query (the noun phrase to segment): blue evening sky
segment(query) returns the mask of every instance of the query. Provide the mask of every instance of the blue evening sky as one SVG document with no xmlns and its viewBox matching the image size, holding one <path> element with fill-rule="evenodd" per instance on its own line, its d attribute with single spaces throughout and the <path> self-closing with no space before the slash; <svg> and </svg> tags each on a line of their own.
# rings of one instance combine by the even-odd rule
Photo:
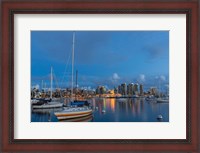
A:
<svg viewBox="0 0 200 153">
<path fill-rule="evenodd" d="M 168 84 L 169 66 L 169 31 L 75 31 L 75 60 L 74 71 L 78 70 L 78 85 L 81 87 L 89 87 L 94 88 L 99 85 L 104 85 L 109 87 L 107 88 L 112 88 L 124 82 L 129 83 L 134 82 L 154 85 L 155 82 L 161 81 Z M 66 87 L 70 87 L 71 79 L 71 65 L 72 43 L 73 31 L 31 31 L 31 81 L 32 85 L 41 85 L 42 79 L 47 88 L 49 87 L 50 77 L 50 68 L 53 67 L 54 76 L 54 86 Z"/>
</svg>

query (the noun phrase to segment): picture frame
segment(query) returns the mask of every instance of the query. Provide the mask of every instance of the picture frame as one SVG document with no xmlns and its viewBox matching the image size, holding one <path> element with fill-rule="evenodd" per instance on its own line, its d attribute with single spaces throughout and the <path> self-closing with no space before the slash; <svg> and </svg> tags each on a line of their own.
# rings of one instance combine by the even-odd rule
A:
<svg viewBox="0 0 200 153">
<path fill-rule="evenodd" d="M 106 152 L 110 151 L 127 152 L 147 152 L 145 151 L 152 152 L 156 151 L 163 152 L 200 152 L 199 144 L 200 130 L 200 123 L 199 119 L 200 115 L 199 94 L 199 16 L 199 1 L 195 0 L 161 1 L 162 0 L 150 1 L 141 1 L 133 0 L 124 2 L 120 0 L 115 2 L 113 1 L 87 1 L 83 2 L 78 0 L 76 1 L 60 1 L 52 0 L 36 1 L 30 0 L 24 1 L 4 0 L 0 2 L 1 6 L 1 70 L 0 93 L 1 101 L 0 106 L 1 110 L 0 114 L 1 132 L 0 138 L 2 143 L 0 148 L 1 152 L 80 152 L 84 151 L 91 152 Z M 15 130 L 14 123 L 14 101 L 15 103 L 14 88 L 15 84 L 14 79 L 14 31 L 14 14 L 186 14 L 186 94 L 186 139 L 86 139 L 14 139 L 14 134 Z"/>
</svg>

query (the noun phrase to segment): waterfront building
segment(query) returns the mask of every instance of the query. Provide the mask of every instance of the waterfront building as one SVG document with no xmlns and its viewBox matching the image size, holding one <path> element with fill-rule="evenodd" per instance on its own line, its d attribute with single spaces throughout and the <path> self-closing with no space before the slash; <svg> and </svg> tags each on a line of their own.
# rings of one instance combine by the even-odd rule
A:
<svg viewBox="0 0 200 153">
<path fill-rule="evenodd" d="M 138 95 L 139 91 L 138 90 L 138 86 L 139 86 L 137 82 L 135 85 L 134 83 L 134 94 L 137 95 Z"/>
<path fill-rule="evenodd" d="M 87 89 L 83 89 L 82 92 L 82 94 L 85 98 L 88 94 L 88 90 Z"/>
<path fill-rule="evenodd" d="M 118 88 L 118 94 L 122 94 L 121 87 L 121 85 L 119 85 Z"/>
<path fill-rule="evenodd" d="M 90 95 L 94 95 L 95 93 L 95 91 L 93 90 L 88 90 L 88 94 Z"/>
<path fill-rule="evenodd" d="M 144 95 L 143 86 L 144 85 L 140 84 L 140 95 Z"/>
<path fill-rule="evenodd" d="M 61 89 L 56 89 L 55 94 L 54 92 L 54 97 L 61 97 Z"/>
<path fill-rule="evenodd" d="M 106 93 L 106 89 L 105 86 L 101 86 L 100 90 L 100 94 L 105 94 Z"/>
<path fill-rule="evenodd" d="M 149 92 L 150 92 L 151 95 L 157 95 L 157 88 L 155 87 L 151 87 Z"/>
<path fill-rule="evenodd" d="M 121 94 L 123 95 L 127 95 L 127 88 L 126 83 L 122 83 L 124 84 L 121 84 Z"/>
<path fill-rule="evenodd" d="M 114 90 L 108 90 L 107 94 L 112 95 L 114 95 Z"/>
<path fill-rule="evenodd" d="M 96 89 L 96 94 L 100 94 L 100 87 L 99 85 Z"/>
<path fill-rule="evenodd" d="M 98 86 L 96 90 L 96 94 L 105 94 L 106 93 L 106 89 L 105 86 Z"/>
<path fill-rule="evenodd" d="M 127 86 L 127 94 L 130 96 L 134 95 L 134 85 L 135 84 L 131 83 Z"/>
<path fill-rule="evenodd" d="M 114 87 L 114 94 L 118 94 L 118 88 Z"/>
</svg>

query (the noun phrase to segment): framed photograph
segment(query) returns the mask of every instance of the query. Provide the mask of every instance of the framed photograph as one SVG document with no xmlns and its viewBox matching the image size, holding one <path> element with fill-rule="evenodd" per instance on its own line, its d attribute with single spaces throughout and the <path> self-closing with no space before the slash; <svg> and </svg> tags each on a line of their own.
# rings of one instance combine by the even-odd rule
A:
<svg viewBox="0 0 200 153">
<path fill-rule="evenodd" d="M 104 152 L 110 151 L 133 152 L 157 151 L 162 152 L 199 152 L 199 139 L 200 135 L 199 126 L 199 64 L 199 20 L 199 0 L 187 1 L 133 1 L 89 1 L 83 2 L 79 1 L 58 1 L 54 0 L 36 1 L 22 1 L 2 0 L 1 5 L 1 96 L 0 106 L 1 110 L 1 137 L 2 145 L 1 152 L 80 152 L 84 151 L 91 152 L 97 151 Z"/>
</svg>

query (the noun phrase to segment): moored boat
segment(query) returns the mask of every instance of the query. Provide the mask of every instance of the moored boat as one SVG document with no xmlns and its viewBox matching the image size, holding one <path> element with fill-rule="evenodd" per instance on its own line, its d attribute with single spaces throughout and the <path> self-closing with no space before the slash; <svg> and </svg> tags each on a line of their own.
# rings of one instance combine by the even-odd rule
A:
<svg viewBox="0 0 200 153">
<path fill-rule="evenodd" d="M 53 113 L 55 114 L 55 115 L 58 119 L 59 120 L 63 120 L 73 118 L 77 118 L 87 116 L 92 114 L 92 110 L 93 109 L 89 108 L 89 104 L 87 100 L 79 100 L 75 98 L 75 100 L 74 101 L 73 92 L 74 88 L 73 87 L 73 79 L 74 63 L 74 49 L 75 37 L 75 33 L 73 33 L 73 44 L 72 49 L 73 47 L 72 52 L 72 79 L 71 84 L 72 82 L 71 87 L 71 106 L 75 106 L 73 107 L 67 107 L 63 109 L 65 110 L 58 112 Z M 76 70 L 76 90 L 78 86 L 77 81 L 77 73 L 78 73 Z M 88 106 L 86 107 L 83 106 Z M 80 107 L 81 106 L 83 107 Z"/>
<path fill-rule="evenodd" d="M 85 106 L 89 106 L 91 104 L 86 100 L 75 100 L 71 102 L 71 106 L 76 106 L 80 107 L 83 106 L 81 107 Z"/>
<path fill-rule="evenodd" d="M 65 108 L 63 111 L 57 112 L 54 113 L 58 120 L 63 120 L 67 119 L 76 118 L 87 116 L 92 114 L 92 109 L 91 109 L 87 107 L 68 107 L 70 108 Z"/>
<path fill-rule="evenodd" d="M 158 98 L 157 101 L 157 103 L 169 103 L 169 98 Z"/>
<path fill-rule="evenodd" d="M 48 103 L 44 103 L 40 105 L 36 104 L 38 105 L 34 104 L 36 105 L 32 105 L 32 108 L 35 109 L 43 109 L 56 108 L 63 107 L 63 103 L 57 102 L 46 102 Z"/>
<path fill-rule="evenodd" d="M 32 100 L 31 98 L 31 104 L 36 104 L 41 100 L 37 99 L 33 98 Z"/>
<path fill-rule="evenodd" d="M 53 72 L 52 72 L 53 70 L 51 66 L 51 80 L 50 84 L 51 84 L 50 94 L 50 98 L 42 98 L 36 99 L 33 103 L 33 100 L 31 100 L 32 108 L 35 109 L 45 109 L 58 108 L 63 107 L 63 103 L 59 102 L 60 100 L 60 98 L 56 98 L 52 96 L 52 92 L 53 88 L 52 90 L 53 85 L 52 87 L 53 81 Z"/>
<path fill-rule="evenodd" d="M 157 98 L 155 96 L 151 95 L 145 98 L 145 100 L 149 102 L 156 102 L 157 100 Z"/>
<path fill-rule="evenodd" d="M 32 113 L 45 114 L 52 112 L 61 111 L 64 109 L 61 107 L 57 108 L 53 108 L 39 109 L 34 109 L 33 108 Z"/>
</svg>

